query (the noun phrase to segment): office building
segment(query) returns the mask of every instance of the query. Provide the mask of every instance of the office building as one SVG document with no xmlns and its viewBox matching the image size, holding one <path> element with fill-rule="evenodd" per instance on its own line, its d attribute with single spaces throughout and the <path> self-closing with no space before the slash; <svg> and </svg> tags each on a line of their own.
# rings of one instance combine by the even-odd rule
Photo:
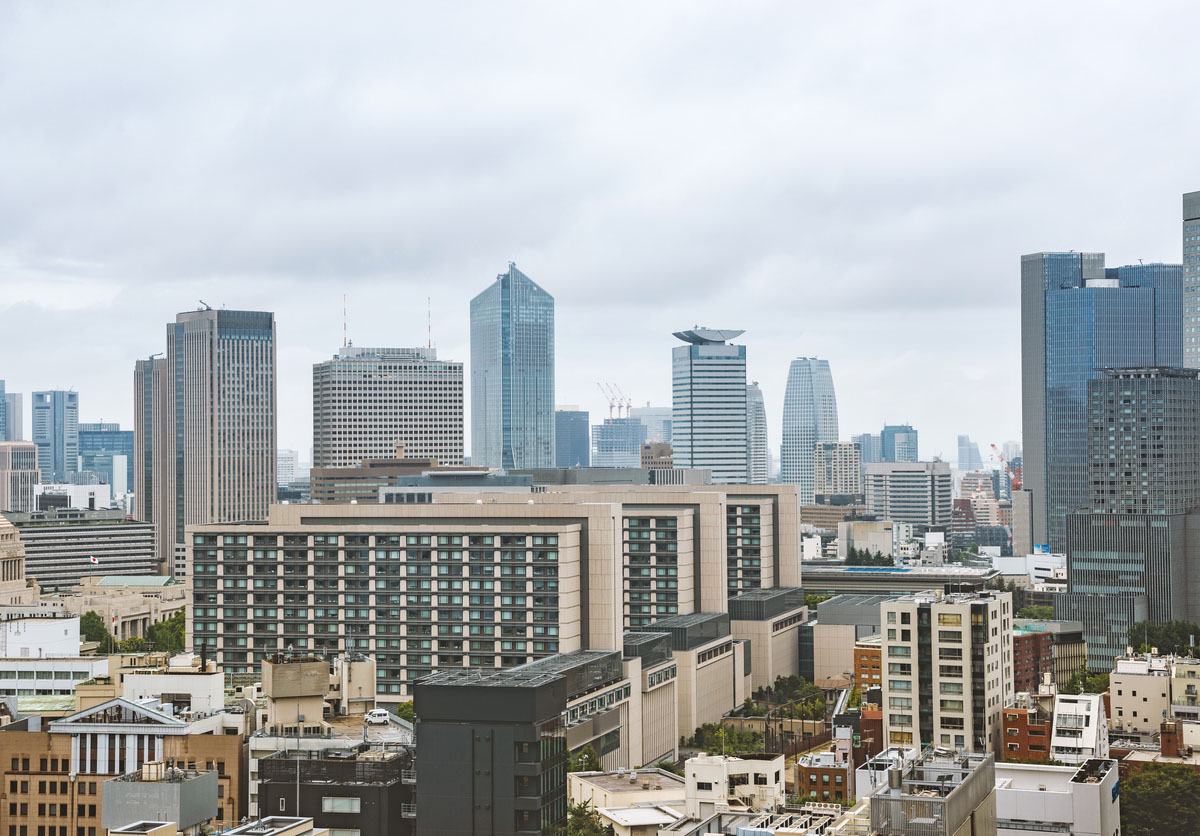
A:
<svg viewBox="0 0 1200 836">
<path fill-rule="evenodd" d="M 777 677 L 799 676 L 800 625 L 808 619 L 803 590 L 796 587 L 754 590 L 728 599 L 730 631 L 732 638 L 749 642 L 752 660 L 752 689 L 756 691 L 762 688 L 773 687 Z M 648 630 L 655 630 L 657 625 L 651 625 Z"/>
<path fill-rule="evenodd" d="M 1196 315 L 1200 310 L 1200 192 L 1189 192 L 1182 195 L 1182 228 L 1183 278 L 1184 289 L 1182 302 L 1183 348 L 1181 365 L 1191 368 L 1200 367 L 1200 316 Z"/>
<path fill-rule="evenodd" d="M 752 484 L 767 484 L 770 480 L 770 467 L 766 413 L 761 390 L 756 380 L 746 388 L 747 403 L 747 483 Z"/>
<path fill-rule="evenodd" d="M 67 482 L 78 469 L 78 394 L 70 391 L 53 390 L 33 392 L 32 418 L 33 440 L 38 450 L 38 463 L 42 482 Z"/>
<path fill-rule="evenodd" d="M 562 468 L 591 467 L 591 441 L 589 433 L 589 413 L 572 406 L 558 407 L 555 412 L 555 467 Z"/>
<path fill-rule="evenodd" d="M 919 462 L 918 445 L 918 432 L 910 425 L 885 425 L 880 434 L 881 460 L 885 462 Z"/>
<path fill-rule="evenodd" d="M 279 449 L 277 456 L 277 486 L 287 486 L 292 484 L 296 479 L 299 460 L 299 455 L 296 450 L 288 449 Z"/>
<path fill-rule="evenodd" d="M 554 408 L 555 370 L 554 298 L 509 262 L 507 271 L 498 275 L 491 286 L 471 300 L 471 373 L 472 465 L 499 468 L 538 468 L 555 466 Z"/>
<path fill-rule="evenodd" d="M 882 446 L 882 437 L 878 434 L 865 433 L 860 435 L 851 436 L 851 442 L 859 444 L 862 463 L 864 467 L 868 464 L 883 461 Z"/>
<path fill-rule="evenodd" d="M 746 347 L 728 342 L 745 332 L 738 330 L 720 330 L 697 328 L 673 334 L 688 345 L 675 347 L 672 352 L 672 389 L 673 393 L 672 446 L 676 466 L 683 468 L 709 468 L 714 484 L 743 484 L 747 482 L 748 449 L 746 381 Z"/>
<path fill-rule="evenodd" d="M 991 753 L 1001 751 L 1002 708 L 1013 700 L 1013 663 L 1012 594 L 987 591 L 975 593 L 917 594 L 881 603 L 886 671 L 883 688 L 887 745 L 951 747 Z"/>
<path fill-rule="evenodd" d="M 1066 550 L 1067 515 L 1087 508 L 1091 497 L 1088 445 L 1088 381 L 1103 376 L 1103 369 L 1182 365 L 1183 338 L 1180 311 L 1184 302 L 1181 265 L 1143 264 L 1105 269 L 1103 253 L 1040 253 L 1022 256 L 1022 320 L 1023 486 L 1032 493 L 1032 537 L 1035 545 L 1048 545 L 1051 551 Z"/>
<path fill-rule="evenodd" d="M 646 407 L 633 407 L 628 410 L 629 417 L 639 419 L 647 429 L 647 443 L 659 443 L 670 444 L 672 437 L 672 407 L 654 407 L 647 403 Z"/>
<path fill-rule="evenodd" d="M 882 519 L 928 526 L 950 525 L 952 516 L 953 500 L 952 476 L 947 462 L 934 461 L 930 462 L 885 462 L 868 465 L 866 469 L 865 500 L 868 511 Z"/>
<path fill-rule="evenodd" d="M 958 451 L 957 467 L 961 471 L 978 471 L 983 469 L 983 463 L 978 444 L 972 441 L 968 435 L 959 435 L 957 439 Z"/>
<path fill-rule="evenodd" d="M 35 493 L 34 488 L 40 481 L 40 470 L 38 466 L 38 448 L 31 442 L 0 442 L 0 511 L 28 512 L 35 509 Z"/>
<path fill-rule="evenodd" d="M 134 485 L 135 431 L 121 429 L 118 423 L 80 423 L 78 427 L 78 439 L 79 471 L 97 473 L 102 483 L 112 486 L 114 495 L 119 495 L 132 491 Z"/>
<path fill-rule="evenodd" d="M 608 418 L 603 423 L 593 426 L 591 436 L 592 450 L 590 466 L 600 468 L 640 467 L 641 451 L 645 438 L 645 428 L 637 418 Z"/>
<path fill-rule="evenodd" d="M 4 515 L 17 529 L 25 549 L 27 576 L 37 581 L 44 591 L 65 590 L 79 584 L 84 577 L 94 575 L 140 575 L 155 574 L 161 569 L 154 553 L 154 530 L 150 523 L 128 519 L 121 509 L 97 510 L 57 509 L 49 511 L 10 513 Z"/>
<path fill-rule="evenodd" d="M 814 499 L 817 504 L 844 505 L 863 505 L 865 501 L 862 480 L 861 449 L 859 443 L 835 442 L 816 443 L 814 450 Z"/>
<path fill-rule="evenodd" d="M 415 686 L 414 710 L 421 719 L 415 731 L 420 761 L 416 793 L 417 831 L 418 836 L 447 833 L 538 834 L 549 836 L 565 826 L 567 818 L 566 773 L 568 755 L 567 734 L 563 717 L 568 695 L 568 677 L 561 673 L 516 670 L 444 672 L 426 679 Z M 477 773 L 486 772 L 488 780 L 478 780 Z"/>
<path fill-rule="evenodd" d="M 10 438 L 11 434 L 8 415 L 9 408 L 8 399 L 5 389 L 5 381 L 0 379 L 0 441 L 17 440 Z"/>
<path fill-rule="evenodd" d="M 412 458 L 434 458 L 446 465 L 462 465 L 464 452 L 463 363 L 438 360 L 435 348 L 369 348 L 344 345 L 333 358 L 313 365 L 313 467 L 355 467 L 364 460 L 394 456 L 398 448 Z"/>
<path fill-rule="evenodd" d="M 158 526 L 157 553 L 175 575 L 177 548 L 184 546 L 187 525 L 234 520 L 263 520 L 276 496 L 276 358 L 274 314 L 267 312 L 216 310 L 207 307 L 179 314 L 167 328 L 166 358 L 138 361 L 135 370 L 135 449 L 144 459 L 136 466 L 137 514 Z"/>
<path fill-rule="evenodd" d="M 673 452 L 669 444 L 655 443 L 644 443 L 641 448 L 640 467 L 649 470 L 672 470 L 674 466 Z"/>
<path fill-rule="evenodd" d="M 24 431 L 24 394 L 8 392 L 4 394 L 5 410 L 6 434 L 1 440 L 14 441 L 26 441 Z"/>
<path fill-rule="evenodd" d="M 838 441 L 838 417 L 835 391 L 828 361 L 815 358 L 801 357 L 791 361 L 784 401 L 780 461 L 780 482 L 799 485 L 801 504 L 814 504 L 814 448 L 816 444 Z"/>
<path fill-rule="evenodd" d="M 1121 832 L 1120 798 L 1118 764 L 1113 760 L 1097 758 L 1088 760 L 1077 766 L 1055 766 L 1019 763 L 995 763 L 996 809 L 998 834 L 1024 834 L 1032 832 L 1071 834 L 1075 836 L 1112 836 Z"/>
</svg>

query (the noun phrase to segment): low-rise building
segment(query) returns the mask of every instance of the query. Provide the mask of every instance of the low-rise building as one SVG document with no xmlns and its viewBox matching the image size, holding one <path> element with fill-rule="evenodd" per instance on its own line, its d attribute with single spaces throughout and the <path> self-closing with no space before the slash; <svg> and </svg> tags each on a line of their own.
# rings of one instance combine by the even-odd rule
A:
<svg viewBox="0 0 1200 836">
<path fill-rule="evenodd" d="M 882 687 L 882 636 L 877 634 L 860 639 L 855 642 L 853 651 L 854 665 L 854 686 L 863 691 L 872 687 Z"/>
<path fill-rule="evenodd" d="M 800 642 L 800 625 L 808 619 L 803 590 L 799 588 L 775 588 L 750 591 L 729 599 L 728 604 L 731 636 L 749 642 L 752 661 L 752 687 L 754 691 L 773 686 L 777 677 L 799 676 Z"/>
<path fill-rule="evenodd" d="M 996 832 L 997 810 L 994 763 L 992 755 L 940 749 L 927 749 L 912 763 L 900 769 L 889 770 L 887 782 L 870 795 L 870 815 L 872 832 L 883 834 L 908 834 L 927 833 L 949 836 L 968 833 L 987 834 Z"/>
<path fill-rule="evenodd" d="M 1148 743 L 1158 734 L 1161 722 L 1171 718 L 1172 658 L 1146 654 L 1137 656 L 1117 658 L 1109 680 L 1109 711 L 1108 722 L 1112 735 L 1125 741 Z"/>
<path fill-rule="evenodd" d="M 855 771 L 851 756 L 852 752 L 851 740 L 848 736 L 836 737 L 825 749 L 800 755 L 795 762 L 794 795 L 803 800 L 844 803 L 855 800 L 855 789 L 854 785 Z"/>
<path fill-rule="evenodd" d="M 110 633 L 118 640 L 136 637 L 146 637 L 149 626 L 166 620 L 186 607 L 191 602 L 191 591 L 185 582 L 165 575 L 101 575 L 85 577 L 68 591 L 46 596 L 43 600 L 60 605 L 65 613 L 80 616 L 89 611 L 94 611 L 102 616 Z"/>
<path fill-rule="evenodd" d="M 202 825 L 216 817 L 218 806 L 218 777 L 216 771 L 202 771 L 160 762 L 146 762 L 140 769 L 105 781 L 101 786 L 101 825 L 110 830 L 128 822 L 156 818 L 168 820 L 176 824 L 179 832 L 188 836 L 199 836 Z"/>
<path fill-rule="evenodd" d="M 567 792 L 569 803 L 576 805 L 587 804 L 593 808 L 624 808 L 649 804 L 673 806 L 682 809 L 686 795 L 686 780 L 675 773 L 655 768 L 643 769 L 621 769 L 614 771 L 589 771 L 567 773 Z"/>
<path fill-rule="evenodd" d="M 1019 619 L 1013 619 L 1014 641 L 1014 686 L 1017 691 L 1037 689 L 1045 672 L 1052 671 L 1054 684 L 1061 689 L 1082 668 L 1086 666 L 1087 651 L 1083 636 L 1083 623 L 1076 621 Z"/>
<path fill-rule="evenodd" d="M 1057 694 L 1054 703 L 1054 721 L 1051 742 L 1051 758 L 1070 764 L 1079 764 L 1094 758 L 1106 759 L 1109 754 L 1109 738 L 1103 694 L 1081 694 L 1077 695 Z"/>
<path fill-rule="evenodd" d="M 1055 693 L 1051 684 L 1047 693 L 1018 692 L 1011 703 L 1005 706 L 1003 712 L 1003 746 L 1001 757 L 1007 761 L 1046 761 L 1051 759 L 1050 744 L 1053 728 L 1053 705 Z"/>
<path fill-rule="evenodd" d="M 843 687 L 851 683 L 854 673 L 854 647 L 859 640 L 880 634 L 880 605 L 896 597 L 892 595 L 858 594 L 843 594 L 821 601 L 816 608 L 816 618 L 807 620 L 801 633 L 801 656 L 800 675 L 812 682 Z"/>
<path fill-rule="evenodd" d="M 1000 763 L 995 765 L 996 824 L 998 836 L 1026 836 L 1031 832 L 1049 832 L 1068 833 L 1074 836 L 1117 836 L 1120 832 L 1120 811 L 1117 763 L 1107 759 L 1089 759 L 1077 766 L 1058 766 Z"/>
<path fill-rule="evenodd" d="M 668 633 L 671 637 L 673 656 L 677 671 L 677 703 L 679 735 L 689 737 L 704 723 L 715 723 L 751 696 L 752 686 L 751 654 L 747 642 L 731 637 L 728 613 L 697 613 L 660 619 L 652 625 L 654 631 Z"/>
<path fill-rule="evenodd" d="M 741 812 L 771 810 L 785 802 L 784 755 L 767 753 L 759 755 L 748 754 L 739 756 L 703 755 L 688 759 L 685 764 L 686 798 L 686 815 L 702 819 L 719 811 Z"/>
</svg>

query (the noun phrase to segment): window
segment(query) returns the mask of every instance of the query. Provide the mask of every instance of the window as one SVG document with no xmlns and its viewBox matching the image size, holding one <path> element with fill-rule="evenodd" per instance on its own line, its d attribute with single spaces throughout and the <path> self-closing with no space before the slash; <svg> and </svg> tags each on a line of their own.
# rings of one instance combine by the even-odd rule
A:
<svg viewBox="0 0 1200 836">
<path fill-rule="evenodd" d="M 279 810 L 281 813 L 286 811 L 286 800 L 282 796 L 279 800 Z"/>
<path fill-rule="evenodd" d="M 939 613 L 938 618 L 938 622 L 939 626 L 961 626 L 962 622 L 962 618 L 961 614 L 951 613 Z"/>
<path fill-rule="evenodd" d="M 360 813 L 361 799 L 352 797 L 322 797 L 322 812 L 345 813 Z"/>
<path fill-rule="evenodd" d="M 357 829 L 329 829 L 329 836 L 361 836 L 361 830 Z"/>
<path fill-rule="evenodd" d="M 697 781 L 697 790 L 702 791 L 710 791 L 714 788 L 711 782 Z"/>
</svg>

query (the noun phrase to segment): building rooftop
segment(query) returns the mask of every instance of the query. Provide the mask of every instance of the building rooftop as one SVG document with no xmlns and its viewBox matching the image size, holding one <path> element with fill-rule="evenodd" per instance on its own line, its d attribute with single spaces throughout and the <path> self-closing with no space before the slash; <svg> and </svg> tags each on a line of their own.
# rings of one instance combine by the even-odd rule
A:
<svg viewBox="0 0 1200 836">
<path fill-rule="evenodd" d="M 436 672 L 418 680 L 419 684 L 426 685 L 449 686 L 501 687 L 534 687 L 556 681 L 561 676 L 555 673 L 538 670 L 527 671 L 520 668 L 502 670 L 464 669 L 443 670 Z"/>
<path fill-rule="evenodd" d="M 277 816 L 269 816 L 223 832 L 228 836 L 279 836 L 308 833 L 313 830 L 312 818 L 304 818 Z"/>
<path fill-rule="evenodd" d="M 695 326 L 695 328 L 673 333 L 673 335 L 682 341 L 697 345 L 715 345 L 725 343 L 743 334 L 745 330 L 712 329 Z"/>
<path fill-rule="evenodd" d="M 1042 764 L 999 763 L 995 764 L 996 789 L 1028 790 L 1054 792 L 1069 792 L 1071 783 L 1099 783 L 1110 770 L 1116 768 L 1116 760 L 1092 758 L 1077 766 L 1054 766 Z"/>
<path fill-rule="evenodd" d="M 772 619 L 783 613 L 801 608 L 806 604 L 803 589 L 798 587 L 784 588 L 751 590 L 728 600 L 729 615 L 731 620 L 748 621 L 759 621 Z"/>
<path fill-rule="evenodd" d="M 619 826 L 632 828 L 637 827 L 666 826 L 673 823 L 680 818 L 681 813 L 666 805 L 656 805 L 652 806 L 610 807 L 598 808 L 597 812 Z"/>
<path fill-rule="evenodd" d="M 661 783 L 663 791 L 678 790 L 680 799 L 684 798 L 686 783 L 684 778 L 666 770 L 655 768 L 648 768 L 637 770 L 620 770 L 612 772 L 587 772 L 571 773 L 575 779 L 602 790 L 610 792 L 622 792 L 640 789 L 643 781 L 649 779 L 652 787 Z M 630 781 L 631 776 L 635 779 Z"/>
<path fill-rule="evenodd" d="M 162 575 L 105 575 L 96 580 L 94 585 L 98 587 L 161 587 L 179 585 L 179 583 L 174 577 Z"/>
<path fill-rule="evenodd" d="M 121 827 L 111 828 L 109 830 L 110 835 L 123 834 L 145 834 L 164 827 L 175 827 L 174 822 L 150 821 L 139 821 Z"/>
</svg>

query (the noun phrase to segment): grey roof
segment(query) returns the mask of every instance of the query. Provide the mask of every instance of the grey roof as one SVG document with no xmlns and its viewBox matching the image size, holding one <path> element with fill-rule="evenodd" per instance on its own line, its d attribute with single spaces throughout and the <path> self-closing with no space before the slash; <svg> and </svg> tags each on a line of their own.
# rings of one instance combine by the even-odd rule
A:
<svg viewBox="0 0 1200 836">
<path fill-rule="evenodd" d="M 685 342 L 698 345 L 715 344 L 722 344 L 739 336 L 746 332 L 743 330 L 715 329 L 702 328 L 698 326 L 692 329 L 673 333 L 674 336 Z"/>
</svg>

